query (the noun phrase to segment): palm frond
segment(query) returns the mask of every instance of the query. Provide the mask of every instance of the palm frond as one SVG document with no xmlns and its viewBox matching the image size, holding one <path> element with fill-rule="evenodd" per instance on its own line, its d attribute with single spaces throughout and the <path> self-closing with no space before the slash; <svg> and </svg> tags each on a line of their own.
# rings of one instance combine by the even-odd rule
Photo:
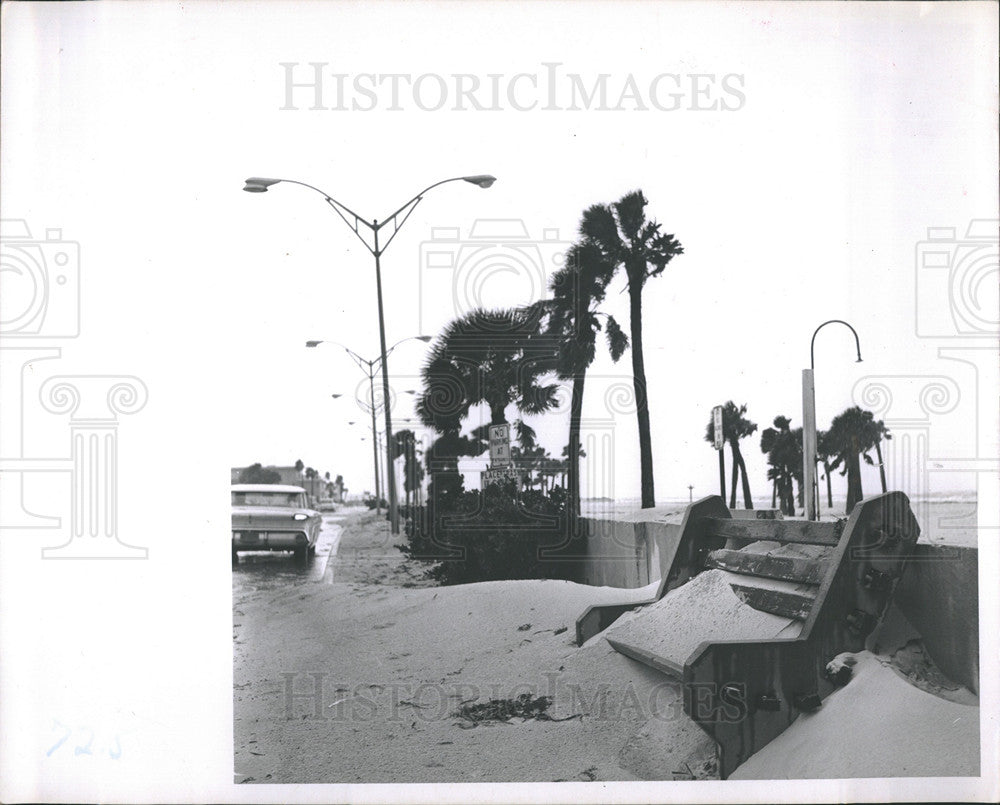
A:
<svg viewBox="0 0 1000 805">
<path fill-rule="evenodd" d="M 622 356 L 629 346 L 629 339 L 627 334 L 623 330 L 614 317 L 609 315 L 607 321 L 606 337 L 610 354 L 613 361 L 617 362 Z"/>
</svg>

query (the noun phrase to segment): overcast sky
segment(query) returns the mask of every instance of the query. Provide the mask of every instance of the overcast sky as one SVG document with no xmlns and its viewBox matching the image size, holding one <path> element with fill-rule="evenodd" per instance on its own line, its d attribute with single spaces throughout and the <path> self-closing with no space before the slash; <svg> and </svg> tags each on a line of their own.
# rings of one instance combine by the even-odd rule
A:
<svg viewBox="0 0 1000 805">
<path fill-rule="evenodd" d="M 191 6 L 98 4 L 4 7 L 22 27 L 4 42 L 3 216 L 24 219 L 37 239 L 54 226 L 80 245 L 81 334 L 65 346 L 60 369 L 135 373 L 149 386 L 150 403 L 121 433 L 147 472 L 183 467 L 195 479 L 248 463 L 305 464 L 343 476 L 352 490 L 371 489 L 370 441 L 352 397 L 364 377 L 338 348 L 304 349 L 306 339 L 334 339 L 373 359 L 378 353 L 373 259 L 316 192 L 281 184 L 262 196 L 240 192 L 246 176 L 285 177 L 316 185 L 367 218 L 382 218 L 422 188 L 445 177 L 489 172 L 499 179 L 489 191 L 459 182 L 434 189 L 411 216 L 383 257 L 387 340 L 431 334 L 477 302 L 496 305 L 534 301 L 576 230 L 582 210 L 640 187 L 650 201 L 648 211 L 685 249 L 644 291 L 645 343 L 658 499 L 716 490 L 717 459 L 702 437 L 713 404 L 743 401 L 762 430 L 780 413 L 801 424 L 801 377 L 815 326 L 830 318 L 847 319 L 859 332 L 864 363 L 855 364 L 852 335 L 836 325 L 825 329 L 815 344 L 819 426 L 859 398 L 857 384 L 870 375 L 946 375 L 963 389 L 976 385 L 975 369 L 937 355 L 946 340 L 918 337 L 919 316 L 948 315 L 948 282 L 916 265 L 929 227 L 953 227 L 961 242 L 972 219 L 996 217 L 995 5 L 712 4 L 531 6 L 531 25 L 504 6 L 322 5 Z M 631 407 L 606 403 L 631 375 L 628 355 L 615 366 L 602 349 L 588 376 L 585 433 L 612 434 L 608 449 L 591 452 L 584 494 L 638 497 L 637 435 Z M 976 397 L 966 393 L 957 407 L 931 419 L 931 458 L 976 456 Z M 428 346 L 410 341 L 390 358 L 394 389 L 412 389 Z M 530 420 L 555 456 L 567 439 L 564 412 Z M 744 446 L 755 494 L 768 493 L 757 434 Z M 955 472 L 931 478 L 936 490 L 975 489 L 975 476 Z M 627 326 L 627 296 L 619 282 L 605 304 Z M 995 319 L 995 294 L 988 283 L 975 302 Z M 496 238 L 477 253 L 469 244 L 473 227 Z M 452 253 L 454 270 L 433 267 L 429 253 Z M 393 415 L 412 417 L 413 396 L 402 394 Z M 530 247 L 515 252 L 519 228 Z"/>
</svg>

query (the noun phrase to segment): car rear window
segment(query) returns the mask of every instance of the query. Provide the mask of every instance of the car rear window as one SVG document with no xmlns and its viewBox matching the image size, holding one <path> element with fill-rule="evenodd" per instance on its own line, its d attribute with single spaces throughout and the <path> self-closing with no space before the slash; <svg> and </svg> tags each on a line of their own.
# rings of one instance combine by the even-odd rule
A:
<svg viewBox="0 0 1000 805">
<path fill-rule="evenodd" d="M 265 491 L 232 491 L 232 505 L 245 506 L 270 506 L 300 508 L 305 508 L 302 493 L 271 492 Z"/>
</svg>

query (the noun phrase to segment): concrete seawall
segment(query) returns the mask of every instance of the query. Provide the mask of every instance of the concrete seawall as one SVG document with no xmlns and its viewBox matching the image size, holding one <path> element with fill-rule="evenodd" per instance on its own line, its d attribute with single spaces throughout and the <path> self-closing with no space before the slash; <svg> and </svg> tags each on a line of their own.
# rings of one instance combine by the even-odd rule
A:
<svg viewBox="0 0 1000 805">
<path fill-rule="evenodd" d="M 672 556 L 671 547 L 679 540 L 682 512 L 651 509 L 614 519 L 581 518 L 579 522 L 581 532 L 586 540 L 586 555 L 580 565 L 580 582 L 591 585 L 630 588 L 643 587 L 660 578 L 666 569 L 661 567 L 660 558 Z"/>
<path fill-rule="evenodd" d="M 896 592 L 895 604 L 922 636 L 927 651 L 946 675 L 978 694 L 979 688 L 979 617 L 978 550 L 974 548 L 939 545 L 917 544 L 915 557 L 908 564 Z"/>
<path fill-rule="evenodd" d="M 895 604 L 922 636 L 926 650 L 946 675 L 978 694 L 979 685 L 978 552 L 976 548 L 941 545 L 917 544 L 915 557 L 909 562 L 897 590 Z M 679 539 L 683 511 L 659 509 L 641 510 L 617 519 L 580 518 L 580 529 L 586 540 L 586 554 L 579 564 L 578 581 L 587 585 L 629 588 L 643 587 L 661 578 L 666 569 L 661 566 L 661 558 L 673 555 L 672 545 Z M 765 513 L 733 510 L 733 517 L 757 517 Z"/>
</svg>

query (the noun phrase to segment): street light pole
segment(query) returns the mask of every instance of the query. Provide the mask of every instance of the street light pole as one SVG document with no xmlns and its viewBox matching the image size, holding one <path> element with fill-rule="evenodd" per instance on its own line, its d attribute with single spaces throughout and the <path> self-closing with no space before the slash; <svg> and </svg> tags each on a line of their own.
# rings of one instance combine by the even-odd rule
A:
<svg viewBox="0 0 1000 805">
<path fill-rule="evenodd" d="M 492 175 L 480 174 L 445 179 L 428 186 L 379 223 L 377 219 L 369 221 L 318 188 L 296 180 L 250 177 L 245 182 L 244 191 L 254 193 L 265 193 L 272 185 L 282 182 L 302 185 L 323 195 L 326 201 L 354 232 L 375 259 L 382 369 L 383 391 L 386 403 L 386 462 L 391 468 L 391 418 L 388 408 L 389 391 L 381 279 L 380 258 L 399 230 L 428 191 L 443 184 L 456 181 L 465 181 L 485 189 L 490 187 L 496 180 Z M 392 533 L 399 534 L 399 522 L 395 488 L 391 473 L 386 472 L 390 477 L 387 484 L 389 495 L 389 511 Z M 379 231 L 391 221 L 393 230 L 383 245 L 379 244 Z M 372 232 L 374 245 L 370 245 L 358 229 L 362 224 Z"/>
<path fill-rule="evenodd" d="M 379 448 L 376 436 L 376 414 L 378 407 L 374 394 L 375 363 L 381 363 L 383 379 L 383 406 L 386 416 L 386 426 L 391 426 L 386 366 L 386 362 L 383 357 L 368 360 L 339 342 L 327 340 L 311 340 L 306 342 L 306 347 L 313 348 L 325 343 L 333 344 L 342 348 L 366 374 L 369 380 L 371 406 L 363 406 L 358 399 L 359 406 L 368 408 L 371 417 L 376 495 L 376 513 L 381 514 L 381 494 L 379 482 Z M 422 335 L 409 337 L 402 339 L 386 349 L 383 339 L 381 346 L 381 355 L 387 357 L 397 347 L 407 341 L 418 340 L 426 343 L 431 340 L 431 336 Z M 379 300 L 380 324 L 382 319 L 381 294 Z M 387 494 L 391 495 L 389 486 L 390 481 L 386 480 Z M 386 458 L 391 461 L 391 453 L 387 450 Z M 392 476 L 392 472 L 386 471 L 385 476 Z"/>
<path fill-rule="evenodd" d="M 817 327 L 812 336 L 810 347 L 810 368 L 802 371 L 803 415 L 803 488 L 805 517 L 810 520 L 817 520 L 819 516 L 816 461 L 818 436 L 817 432 L 814 375 L 814 348 L 816 337 L 820 330 L 828 324 L 842 324 L 850 329 L 856 342 L 857 362 L 862 362 L 859 338 L 855 329 L 844 320 L 828 320 Z"/>
<path fill-rule="evenodd" d="M 803 477 L 804 515 L 809 520 L 818 520 L 815 490 L 817 439 L 814 375 L 813 369 L 802 369 L 803 429 Z"/>
<path fill-rule="evenodd" d="M 399 533 L 398 508 L 393 460 L 391 451 L 392 435 L 387 358 L 381 277 L 378 223 L 376 219 L 373 223 L 373 230 L 378 312 L 381 359 L 381 368 L 383 391 L 383 409 L 385 424 L 386 471 L 386 485 L 388 493 L 389 514 L 392 534 Z"/>
</svg>

